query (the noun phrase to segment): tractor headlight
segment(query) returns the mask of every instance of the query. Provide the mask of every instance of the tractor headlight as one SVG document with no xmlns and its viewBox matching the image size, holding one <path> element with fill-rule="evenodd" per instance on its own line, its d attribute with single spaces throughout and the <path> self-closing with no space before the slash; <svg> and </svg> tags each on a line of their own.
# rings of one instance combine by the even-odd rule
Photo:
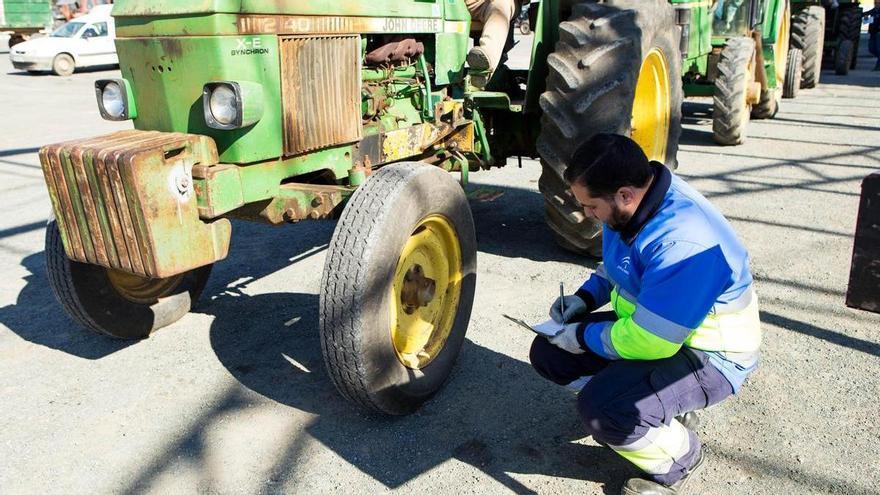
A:
<svg viewBox="0 0 880 495">
<path fill-rule="evenodd" d="M 123 79 L 96 80 L 95 87 L 99 110 L 103 118 L 107 120 L 120 121 L 136 118 L 137 116 L 134 101 L 130 87 L 127 81 Z"/>
<path fill-rule="evenodd" d="M 203 91 L 203 102 L 205 121 L 209 127 L 226 130 L 235 129 L 251 126 L 261 119 L 263 108 L 263 100 L 262 87 L 259 83 L 247 82 L 221 81 L 205 84 Z"/>
</svg>

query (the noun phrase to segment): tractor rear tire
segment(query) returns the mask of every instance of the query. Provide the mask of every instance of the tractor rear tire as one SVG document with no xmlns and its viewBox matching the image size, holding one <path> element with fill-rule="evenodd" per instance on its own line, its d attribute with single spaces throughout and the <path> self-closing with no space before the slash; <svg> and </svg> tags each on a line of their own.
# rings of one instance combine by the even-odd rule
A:
<svg viewBox="0 0 880 495">
<path fill-rule="evenodd" d="M 801 50 L 797 48 L 791 48 L 788 55 L 782 96 L 787 99 L 796 98 L 799 90 L 802 78 L 803 63 Z"/>
<path fill-rule="evenodd" d="M 10 50 L 15 46 L 25 41 L 27 41 L 27 37 L 21 34 L 11 34 L 8 40 L 8 47 Z"/>
<path fill-rule="evenodd" d="M 741 37 L 730 38 L 722 50 L 717 67 L 718 73 L 715 79 L 715 88 L 713 100 L 713 138 L 716 143 L 723 145 L 739 145 L 745 141 L 746 132 L 750 118 L 750 106 L 748 102 L 748 91 L 753 79 L 752 67 L 755 56 L 755 42 L 751 38 Z"/>
<path fill-rule="evenodd" d="M 569 20 L 560 24 L 560 37 L 553 54 L 548 57 L 549 73 L 546 90 L 539 99 L 543 112 L 541 133 L 537 142 L 543 169 L 538 186 L 545 198 L 546 220 L 560 246 L 574 252 L 593 257 L 601 256 L 601 224 L 585 215 L 582 208 L 570 192 L 563 175 L 572 154 L 580 145 L 597 133 L 614 133 L 632 136 L 645 149 L 649 159 L 664 163 L 675 170 L 681 126 L 682 94 L 680 60 L 674 10 L 667 1 L 610 0 L 602 4 L 582 2 L 574 6 Z M 640 92 L 641 104 L 637 104 L 637 87 L 648 91 Z M 637 130 L 633 130 L 633 122 L 642 122 Z"/>
<path fill-rule="evenodd" d="M 752 107 L 751 116 L 754 119 L 772 119 L 777 115 L 779 108 L 779 100 L 781 96 L 781 91 L 773 89 L 765 89 L 761 91 L 759 102 Z"/>
<path fill-rule="evenodd" d="M 167 279 L 148 279 L 115 273 L 104 267 L 72 261 L 66 256 L 57 222 L 53 219 L 47 224 L 45 247 L 46 263 L 49 286 L 67 314 L 79 325 L 106 336 L 122 339 L 142 339 L 148 337 L 151 333 L 180 319 L 193 307 L 207 283 L 213 264 Z M 133 282 L 123 285 L 118 280 L 127 280 Z"/>
<path fill-rule="evenodd" d="M 802 76 L 800 87 L 806 89 L 815 87 L 818 83 L 821 71 L 825 32 L 825 9 L 819 6 L 811 6 L 792 17 L 791 32 L 791 47 L 801 49 L 803 61 Z"/>
<path fill-rule="evenodd" d="M 843 76 L 847 75 L 851 66 L 855 48 L 853 41 L 848 39 L 841 39 L 838 44 L 835 55 L 835 74 Z"/>
<path fill-rule="evenodd" d="M 471 314 L 476 282 L 476 245 L 475 228 L 467 199 L 461 187 L 446 171 L 422 163 L 400 163 L 383 167 L 356 190 L 342 214 L 330 243 L 321 282 L 320 309 L 320 336 L 325 364 L 334 386 L 345 398 L 370 410 L 391 415 L 409 414 L 434 395 L 449 377 L 463 343 Z"/>
</svg>

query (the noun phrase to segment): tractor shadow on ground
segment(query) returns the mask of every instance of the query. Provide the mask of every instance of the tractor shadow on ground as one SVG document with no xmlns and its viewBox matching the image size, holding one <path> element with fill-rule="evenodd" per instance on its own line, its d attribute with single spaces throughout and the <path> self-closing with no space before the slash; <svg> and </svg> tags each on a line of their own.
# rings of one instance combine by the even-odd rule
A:
<svg viewBox="0 0 880 495">
<path fill-rule="evenodd" d="M 712 135 L 712 114 L 713 108 L 710 100 L 705 99 L 696 101 L 690 100 L 684 102 L 682 108 L 682 133 L 679 142 L 680 145 L 694 146 L 704 146 L 721 147 L 714 142 Z M 696 129 L 692 126 L 700 126 Z"/>
<path fill-rule="evenodd" d="M 624 479 L 637 473 L 611 450 L 573 442 L 586 435 L 577 414 L 573 394 L 540 378 L 529 365 L 466 340 L 451 379 L 435 398 L 413 415 L 396 418 L 375 416 L 344 400 L 335 390 L 324 367 L 317 327 L 318 297 L 310 294 L 277 293 L 214 300 L 203 309 L 216 317 L 210 332 L 211 344 L 219 360 L 244 387 L 279 403 L 316 416 L 305 428 L 307 434 L 386 487 L 396 488 L 453 459 L 472 465 L 515 493 L 535 493 L 510 475 L 536 474 L 597 482 L 606 486 L 607 493 L 617 493 Z M 270 478 L 282 484 L 296 479 L 298 466 L 303 462 L 303 438 L 288 439 L 284 453 L 270 471 Z M 176 455 L 192 456 L 193 452 L 175 452 Z"/>
<path fill-rule="evenodd" d="M 26 341 L 82 358 L 93 360 L 102 358 L 136 343 L 137 342 L 112 339 L 95 333 L 80 327 L 67 317 L 50 289 L 46 269 L 44 251 L 25 256 L 21 264 L 30 274 L 24 277 L 25 285 L 19 293 L 15 304 L 0 307 L 0 322 Z M 45 222 L 40 222 L 40 228 L 45 228 Z"/>
</svg>

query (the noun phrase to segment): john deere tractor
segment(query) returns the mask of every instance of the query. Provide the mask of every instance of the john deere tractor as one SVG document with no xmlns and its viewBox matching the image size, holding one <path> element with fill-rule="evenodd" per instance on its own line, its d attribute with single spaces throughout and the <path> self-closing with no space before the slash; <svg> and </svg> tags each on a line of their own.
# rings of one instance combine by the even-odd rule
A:
<svg viewBox="0 0 880 495">
<path fill-rule="evenodd" d="M 837 75 L 845 75 L 856 66 L 863 10 L 857 0 L 792 0 L 792 19 L 791 46 L 803 50 L 803 70 L 800 88 L 812 88 L 818 83 L 820 71 L 824 67 L 834 70 Z"/>
<path fill-rule="evenodd" d="M 704 17 L 697 19 L 699 38 L 690 40 L 687 52 L 697 54 L 692 64 L 684 67 L 684 91 L 686 96 L 713 96 L 713 139 L 721 145 L 738 145 L 745 140 L 747 127 L 751 118 L 763 119 L 775 116 L 782 93 L 789 52 L 789 6 L 787 0 L 716 0 Z"/>
<path fill-rule="evenodd" d="M 122 78 L 96 81 L 98 109 L 106 120 L 131 120 L 135 129 L 43 147 L 39 153 L 55 215 L 45 233 L 49 285 L 68 314 L 80 325 L 114 338 L 141 339 L 181 318 L 196 302 L 215 263 L 227 257 L 235 218 L 273 225 L 339 219 L 327 252 L 321 287 L 318 325 L 328 374 L 343 396 L 368 408 L 390 414 L 408 414 L 433 395 L 447 379 L 464 340 L 475 292 L 476 246 L 474 223 L 461 185 L 471 172 L 505 164 L 509 156 L 541 156 L 544 169 L 539 185 L 547 200 L 548 222 L 566 248 L 597 253 L 599 228 L 585 218 L 560 177 L 575 146 L 598 131 L 631 134 L 651 158 L 674 166 L 680 128 L 682 61 L 690 68 L 702 54 L 681 55 L 683 21 L 702 17 L 683 13 L 701 4 L 660 0 L 541 1 L 529 70 L 498 69 L 484 91 L 472 88 L 464 61 L 474 31 L 463 0 L 370 0 L 290 2 L 263 0 L 215 0 L 199 2 L 117 0 L 114 7 Z"/>
</svg>

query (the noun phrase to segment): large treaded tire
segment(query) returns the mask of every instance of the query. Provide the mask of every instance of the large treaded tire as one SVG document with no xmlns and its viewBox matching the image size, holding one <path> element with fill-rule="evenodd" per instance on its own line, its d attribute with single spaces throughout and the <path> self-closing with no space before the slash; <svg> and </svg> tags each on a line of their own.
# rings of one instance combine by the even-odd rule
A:
<svg viewBox="0 0 880 495">
<path fill-rule="evenodd" d="M 148 304 L 132 302 L 118 293 L 109 279 L 105 268 L 73 261 L 68 258 L 64 251 L 59 229 L 54 219 L 47 224 L 45 243 L 46 264 L 49 286 L 67 314 L 79 325 L 103 335 L 121 339 L 142 339 L 148 337 L 151 333 L 180 319 L 193 307 L 207 283 L 213 264 L 185 273 L 178 285 L 168 295 Z"/>
<path fill-rule="evenodd" d="M 781 96 L 781 88 L 779 89 L 762 89 L 761 92 L 759 102 L 752 106 L 751 115 L 752 119 L 771 119 L 775 117 L 779 109 L 779 99 Z"/>
<path fill-rule="evenodd" d="M 836 75 L 844 76 L 848 74 L 854 56 L 855 46 L 853 41 L 849 39 L 841 39 L 838 44 L 835 54 L 835 63 L 834 67 Z"/>
<path fill-rule="evenodd" d="M 343 212 L 330 243 L 321 282 L 320 307 L 320 335 L 326 368 L 337 390 L 347 399 L 373 411 L 393 415 L 401 415 L 413 412 L 441 388 L 450 374 L 461 348 L 469 322 L 475 289 L 476 273 L 476 244 L 475 229 L 468 202 L 461 187 L 447 172 L 429 165 L 418 163 L 402 163 L 385 166 L 357 189 Z M 391 296 L 396 267 L 404 246 L 419 223 L 429 216 L 440 214 L 454 227 L 459 243 L 461 256 L 461 287 L 450 334 L 434 359 L 419 370 L 404 366 L 398 358 L 392 341 L 391 312 L 396 303 Z"/>
<path fill-rule="evenodd" d="M 800 87 L 804 89 L 814 88 L 818 83 L 821 71 L 825 32 L 825 9 L 819 6 L 810 6 L 792 17 L 791 32 L 791 46 L 802 50 L 802 75 Z"/>
<path fill-rule="evenodd" d="M 738 145 L 744 142 L 750 117 L 750 109 L 747 95 L 751 78 L 751 66 L 755 56 L 755 42 L 751 38 L 737 37 L 728 40 L 721 53 L 717 67 L 718 73 L 715 79 L 715 87 L 713 99 L 713 138 L 716 143 L 723 145 Z"/>
<path fill-rule="evenodd" d="M 803 63 L 802 58 L 802 51 L 797 48 L 791 48 L 788 55 L 782 97 L 789 99 L 796 98 L 799 90 L 802 78 Z"/>
<path fill-rule="evenodd" d="M 858 51 L 858 45 L 861 31 L 862 9 L 856 4 L 846 7 L 841 7 L 841 11 L 838 16 L 838 23 L 837 30 L 839 38 L 835 52 L 834 65 L 836 75 L 847 75 L 849 71 L 856 68 L 856 64 Z"/>
<path fill-rule="evenodd" d="M 673 6 L 665 1 L 611 1 L 600 4 L 584 1 L 574 6 L 569 20 L 560 24 L 560 38 L 553 53 L 548 57 L 549 73 L 546 90 L 539 99 L 543 113 L 541 134 L 537 142 L 543 169 L 538 186 L 545 198 L 546 220 L 560 246 L 577 253 L 597 257 L 601 255 L 601 224 L 585 216 L 581 207 L 571 194 L 563 177 L 569 158 L 578 146 L 597 133 L 606 132 L 630 135 L 636 84 L 643 59 L 655 48 L 664 54 L 668 68 L 670 95 L 670 118 L 665 156 L 654 157 L 674 170 L 681 131 L 681 108 L 682 98 L 680 58 Z"/>
</svg>

